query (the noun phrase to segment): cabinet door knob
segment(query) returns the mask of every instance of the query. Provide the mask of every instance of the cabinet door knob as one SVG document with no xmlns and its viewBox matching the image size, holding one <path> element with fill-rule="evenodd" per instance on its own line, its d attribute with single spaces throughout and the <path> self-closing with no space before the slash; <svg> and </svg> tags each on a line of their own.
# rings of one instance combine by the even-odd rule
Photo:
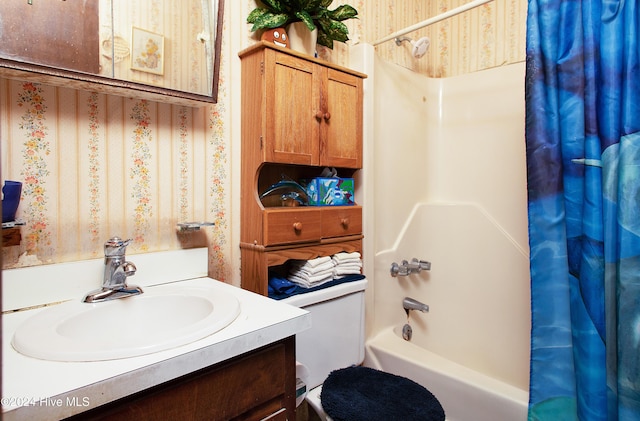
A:
<svg viewBox="0 0 640 421">
<path fill-rule="evenodd" d="M 322 112 L 323 111 L 319 111 L 315 114 L 315 118 L 319 121 L 323 119 L 324 115 Z"/>
<path fill-rule="evenodd" d="M 341 220 L 341 224 L 345 229 L 349 227 L 349 222 L 350 224 L 349 218 L 342 218 Z"/>
<path fill-rule="evenodd" d="M 324 119 L 327 121 L 331 118 L 331 114 L 328 112 L 327 111 L 324 115 Z"/>
<path fill-rule="evenodd" d="M 293 223 L 293 229 L 297 232 L 301 231 L 303 227 L 303 224 L 300 222 L 297 222 Z"/>
</svg>

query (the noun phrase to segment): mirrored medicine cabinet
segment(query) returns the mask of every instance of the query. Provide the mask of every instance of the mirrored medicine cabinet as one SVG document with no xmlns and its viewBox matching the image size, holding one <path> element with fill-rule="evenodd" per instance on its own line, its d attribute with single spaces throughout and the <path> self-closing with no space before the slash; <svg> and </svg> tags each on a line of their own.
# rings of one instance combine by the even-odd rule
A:
<svg viewBox="0 0 640 421">
<path fill-rule="evenodd" d="M 0 8 L 0 77 L 30 81 L 193 106 L 215 103 L 217 99 L 224 0 L 92 0 L 86 1 L 64 0 L 1 0 Z"/>
</svg>

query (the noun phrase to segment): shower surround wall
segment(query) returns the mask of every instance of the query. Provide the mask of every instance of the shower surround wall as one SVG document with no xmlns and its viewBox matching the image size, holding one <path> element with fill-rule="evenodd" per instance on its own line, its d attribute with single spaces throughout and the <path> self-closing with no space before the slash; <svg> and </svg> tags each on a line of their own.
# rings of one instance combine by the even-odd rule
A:
<svg viewBox="0 0 640 421">
<path fill-rule="evenodd" d="M 526 391 L 528 386 L 530 320 L 524 131 L 524 62 L 451 78 L 431 79 L 375 58 L 372 78 L 374 82 L 373 134 L 375 205 L 374 223 L 375 249 L 373 300 L 374 311 L 369 314 L 369 338 L 400 327 L 408 320 L 400 302 L 408 295 L 430 305 L 431 312 L 410 315 L 414 343 L 459 364 Z M 389 271 L 391 263 L 415 257 L 432 261 L 432 271 L 406 277 L 391 278 Z"/>
</svg>

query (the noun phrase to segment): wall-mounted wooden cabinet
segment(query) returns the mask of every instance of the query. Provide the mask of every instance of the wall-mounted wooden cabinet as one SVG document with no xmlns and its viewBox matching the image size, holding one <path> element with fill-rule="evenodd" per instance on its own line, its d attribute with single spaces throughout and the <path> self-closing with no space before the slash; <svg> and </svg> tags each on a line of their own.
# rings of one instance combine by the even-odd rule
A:
<svg viewBox="0 0 640 421">
<path fill-rule="evenodd" d="M 261 42 L 239 53 L 242 60 L 242 141 L 241 221 L 242 287 L 266 295 L 269 267 L 281 265 L 290 259 L 310 259 L 343 251 L 362 251 L 362 206 L 328 206 L 264 207 L 259 198 L 260 193 L 284 177 L 294 180 L 319 176 L 323 167 L 336 167 L 342 177 L 352 177 L 362 166 L 362 118 L 363 74 L 292 51 Z"/>
<path fill-rule="evenodd" d="M 309 165 L 354 168 L 361 168 L 362 132 L 362 108 L 354 108 L 353 104 L 362 103 L 362 78 L 318 63 L 270 49 L 266 49 L 261 52 L 260 57 L 253 57 L 264 63 L 263 77 L 265 93 L 265 107 L 260 111 L 264 114 L 260 120 L 263 124 L 263 158 L 265 162 L 274 162 Z"/>
<path fill-rule="evenodd" d="M 127 0 L 57 1 L 29 0 L 1 0 L 0 6 L 0 77 L 17 79 L 186 105 L 200 105 L 204 102 L 216 102 L 224 4 L 224 0 L 138 0 L 134 2 Z"/>
</svg>

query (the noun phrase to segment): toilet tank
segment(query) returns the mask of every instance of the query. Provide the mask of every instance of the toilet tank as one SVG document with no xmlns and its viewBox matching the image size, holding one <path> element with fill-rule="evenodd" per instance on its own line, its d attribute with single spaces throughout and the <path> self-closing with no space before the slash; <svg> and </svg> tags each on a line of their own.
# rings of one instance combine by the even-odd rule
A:
<svg viewBox="0 0 640 421">
<path fill-rule="evenodd" d="M 356 281 L 348 282 L 313 292 L 293 296 L 281 301 L 306 310 L 311 313 L 311 328 L 296 335 L 296 360 L 308 368 L 307 390 L 311 389 L 322 384 L 331 371 L 361 363 L 364 359 L 364 343 L 365 339 L 364 318 L 365 289 L 367 284 L 367 279 Z"/>
</svg>

